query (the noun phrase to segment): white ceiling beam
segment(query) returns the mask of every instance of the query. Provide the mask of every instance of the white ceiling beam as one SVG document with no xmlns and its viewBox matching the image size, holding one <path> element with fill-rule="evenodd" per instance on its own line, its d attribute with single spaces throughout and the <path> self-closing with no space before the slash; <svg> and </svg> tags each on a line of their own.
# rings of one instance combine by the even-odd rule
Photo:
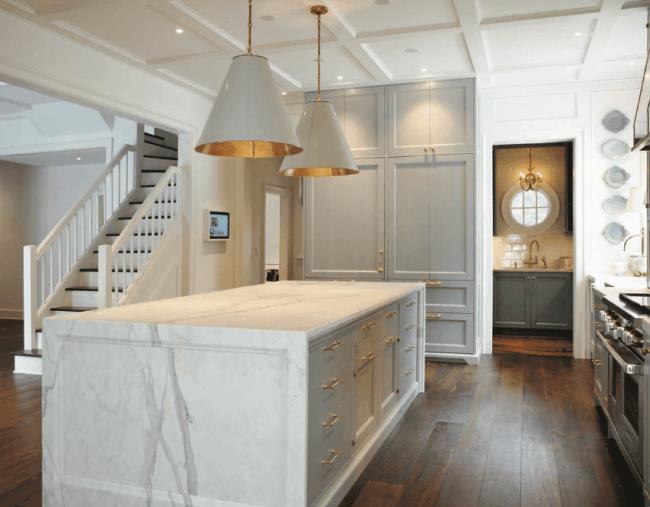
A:
<svg viewBox="0 0 650 507">
<path fill-rule="evenodd" d="M 467 49 L 475 71 L 480 76 L 485 76 L 489 74 L 490 68 L 488 57 L 481 33 L 480 19 L 478 6 L 476 0 L 452 0 L 462 29 Z"/>
<path fill-rule="evenodd" d="M 565 10 L 549 11 L 537 13 L 520 14 L 516 15 L 482 19 L 480 23 L 484 28 L 494 25 L 519 25 L 533 23 L 543 20 L 552 20 L 562 18 L 588 18 L 586 19 L 596 18 L 600 12 L 598 9 L 573 9 L 569 10 Z"/>
<path fill-rule="evenodd" d="M 595 22 L 595 25 L 590 35 L 587 47 L 583 61 L 583 67 L 580 74 L 582 76 L 589 73 L 588 71 L 597 64 L 604 53 L 612 31 L 624 4 L 624 0 L 603 0 L 600 12 Z"/>
<path fill-rule="evenodd" d="M 368 73 L 372 78 L 380 82 L 390 80 L 392 75 L 385 65 L 374 52 L 370 51 L 357 39 L 357 35 L 349 23 L 336 7 L 328 0 L 325 3 L 329 10 L 328 14 L 322 17 L 322 23 L 348 51 Z M 313 5 L 313 1 L 305 0 L 302 2 L 307 8 Z"/>
</svg>

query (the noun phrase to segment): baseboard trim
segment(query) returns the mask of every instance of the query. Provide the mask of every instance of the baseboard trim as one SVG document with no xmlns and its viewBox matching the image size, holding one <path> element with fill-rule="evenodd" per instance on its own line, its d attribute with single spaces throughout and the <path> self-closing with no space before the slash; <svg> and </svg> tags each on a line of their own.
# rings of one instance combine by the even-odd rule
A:
<svg viewBox="0 0 650 507">
<path fill-rule="evenodd" d="M 0 308 L 0 319 L 11 320 L 23 320 L 23 310 L 19 309 Z"/>
<path fill-rule="evenodd" d="M 42 358 L 38 357 L 26 356 L 14 355 L 14 373 L 25 374 L 42 375 Z"/>
</svg>

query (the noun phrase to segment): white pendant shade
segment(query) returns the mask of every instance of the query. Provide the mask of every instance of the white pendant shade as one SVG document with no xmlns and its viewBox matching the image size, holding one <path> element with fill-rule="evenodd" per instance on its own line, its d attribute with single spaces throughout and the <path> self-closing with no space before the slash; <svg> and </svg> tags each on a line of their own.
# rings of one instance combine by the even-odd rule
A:
<svg viewBox="0 0 650 507">
<path fill-rule="evenodd" d="M 343 133 L 332 104 L 326 101 L 315 101 L 306 104 L 296 131 L 300 144 L 305 149 L 302 153 L 285 159 L 280 169 L 281 173 L 287 176 L 337 176 L 355 174 L 359 172 L 351 151 Z"/>
<path fill-rule="evenodd" d="M 283 104 L 280 93 L 275 84 L 267 58 L 251 54 L 244 54 L 234 58 L 195 150 L 200 153 L 217 156 L 247 158 L 283 157 L 296 154 L 302 151 Z"/>
</svg>

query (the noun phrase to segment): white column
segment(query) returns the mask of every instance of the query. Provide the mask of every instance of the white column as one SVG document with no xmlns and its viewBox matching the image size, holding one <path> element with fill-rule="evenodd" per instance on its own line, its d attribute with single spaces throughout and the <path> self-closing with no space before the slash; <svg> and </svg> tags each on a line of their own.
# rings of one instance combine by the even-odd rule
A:
<svg viewBox="0 0 650 507">
<path fill-rule="evenodd" d="M 112 245 L 100 245 L 98 249 L 98 308 L 107 308 L 112 306 L 112 282 L 111 278 L 112 274 Z"/>
<path fill-rule="evenodd" d="M 24 273 L 23 288 L 23 308 L 24 330 L 24 349 L 28 350 L 37 348 L 36 330 L 37 322 L 37 269 L 36 246 L 32 245 L 24 246 L 23 253 L 23 269 Z"/>
</svg>

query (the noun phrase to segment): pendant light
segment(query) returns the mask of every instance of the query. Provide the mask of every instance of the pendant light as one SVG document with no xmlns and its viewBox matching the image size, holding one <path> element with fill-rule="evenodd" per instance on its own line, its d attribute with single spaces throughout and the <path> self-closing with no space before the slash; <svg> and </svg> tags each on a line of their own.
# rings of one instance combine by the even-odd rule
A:
<svg viewBox="0 0 650 507">
<path fill-rule="evenodd" d="M 258 158 L 281 157 L 296 154 L 302 151 L 283 104 L 280 93 L 275 84 L 267 58 L 252 53 L 252 0 L 248 0 L 248 44 L 246 54 L 234 57 L 195 151 L 208 155 L 244 158 Z"/>
<path fill-rule="evenodd" d="M 295 156 L 285 158 L 279 172 L 287 176 L 309 176 L 313 177 L 350 175 L 360 173 L 354 161 L 353 156 L 336 116 L 333 106 L 329 101 L 321 101 L 321 16 L 327 13 L 328 9 L 324 6 L 318 5 L 312 7 L 310 12 L 317 16 L 318 22 L 317 92 L 316 100 L 306 104 L 296 131 L 300 143 L 305 151 Z"/>
</svg>

